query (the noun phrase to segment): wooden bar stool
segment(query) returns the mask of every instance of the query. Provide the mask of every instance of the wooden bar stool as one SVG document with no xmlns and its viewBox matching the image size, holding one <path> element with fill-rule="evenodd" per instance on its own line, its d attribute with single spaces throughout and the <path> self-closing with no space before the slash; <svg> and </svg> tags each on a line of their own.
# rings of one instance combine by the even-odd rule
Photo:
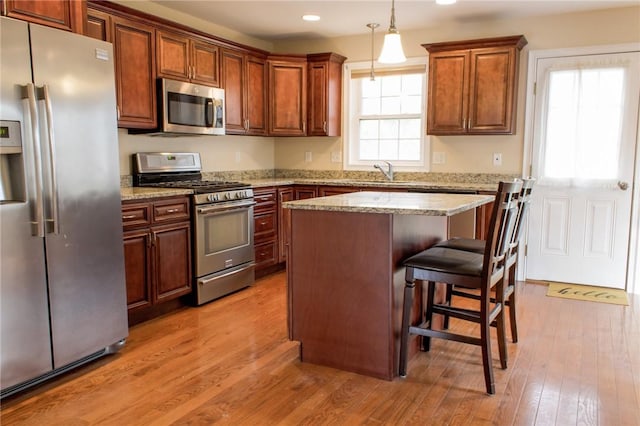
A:
<svg viewBox="0 0 640 426">
<path fill-rule="evenodd" d="M 402 323 L 399 374 L 405 378 L 407 373 L 409 335 L 422 335 L 424 350 L 430 350 L 430 338 L 434 337 L 476 345 L 481 347 L 486 390 L 490 395 L 495 393 L 491 353 L 490 324 L 495 321 L 497 326 L 501 368 L 507 368 L 507 361 L 504 313 L 503 306 L 505 263 L 505 256 L 515 222 L 517 210 L 517 197 L 522 186 L 522 182 L 500 182 L 495 200 L 485 247 L 483 254 L 442 247 L 432 247 L 405 260 L 405 286 Z M 448 286 L 457 286 L 480 290 L 480 305 L 479 310 L 466 309 L 435 301 L 435 283 L 443 283 Z M 458 334 L 443 330 L 431 329 L 433 314 L 440 314 L 480 324 L 480 336 Z M 410 321 L 416 280 L 428 281 L 425 322 L 417 326 L 411 325 Z M 491 304 L 490 293 L 496 287 L 496 299 Z"/>
<path fill-rule="evenodd" d="M 517 343 L 518 339 L 517 327 L 516 290 L 516 275 L 518 259 L 518 250 L 526 215 L 531 201 L 531 194 L 535 179 L 531 178 L 524 178 L 522 181 L 522 187 L 518 196 L 518 208 L 515 223 L 509 245 L 507 249 L 506 256 L 507 280 L 504 286 L 504 295 L 505 305 L 509 307 L 509 311 L 511 335 L 513 343 Z M 460 250 L 484 254 L 486 244 L 486 240 L 465 238 L 453 238 L 436 244 L 437 247 L 445 247 Z M 470 293 L 463 288 L 447 287 L 447 301 L 451 304 L 452 296 L 456 296 L 480 300 L 477 293 Z M 445 321 L 445 328 L 448 328 L 448 319 L 446 316 Z"/>
</svg>

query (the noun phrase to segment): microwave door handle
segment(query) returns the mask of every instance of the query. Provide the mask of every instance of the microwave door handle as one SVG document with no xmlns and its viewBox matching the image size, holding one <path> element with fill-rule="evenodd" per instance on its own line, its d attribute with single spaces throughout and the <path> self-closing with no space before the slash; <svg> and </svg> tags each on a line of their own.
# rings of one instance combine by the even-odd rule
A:
<svg viewBox="0 0 640 426">
<path fill-rule="evenodd" d="M 213 127 L 214 121 L 214 107 L 213 100 L 211 99 L 207 99 L 205 103 L 205 123 L 206 127 Z"/>
</svg>

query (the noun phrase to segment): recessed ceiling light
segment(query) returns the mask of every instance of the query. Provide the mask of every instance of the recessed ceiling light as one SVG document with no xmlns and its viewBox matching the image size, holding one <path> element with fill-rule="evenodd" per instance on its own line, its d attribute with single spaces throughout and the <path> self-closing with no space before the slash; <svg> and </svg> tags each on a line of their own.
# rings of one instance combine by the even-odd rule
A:
<svg viewBox="0 0 640 426">
<path fill-rule="evenodd" d="M 309 14 L 307 15 L 303 15 L 302 18 L 303 20 L 308 21 L 318 21 L 320 20 L 320 16 L 316 15 Z"/>
<path fill-rule="evenodd" d="M 456 0 L 436 0 L 436 3 L 440 5 L 448 5 L 456 3 Z"/>
</svg>

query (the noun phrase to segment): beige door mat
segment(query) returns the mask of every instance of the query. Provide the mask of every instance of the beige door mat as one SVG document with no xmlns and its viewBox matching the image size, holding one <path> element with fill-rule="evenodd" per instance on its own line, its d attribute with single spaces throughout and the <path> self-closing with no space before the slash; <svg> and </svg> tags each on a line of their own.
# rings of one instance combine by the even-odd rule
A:
<svg viewBox="0 0 640 426">
<path fill-rule="evenodd" d="M 590 286 L 566 283 L 548 282 L 548 287 L 547 296 L 589 301 L 623 305 L 629 305 L 627 294 L 624 290 L 601 287 Z"/>
</svg>

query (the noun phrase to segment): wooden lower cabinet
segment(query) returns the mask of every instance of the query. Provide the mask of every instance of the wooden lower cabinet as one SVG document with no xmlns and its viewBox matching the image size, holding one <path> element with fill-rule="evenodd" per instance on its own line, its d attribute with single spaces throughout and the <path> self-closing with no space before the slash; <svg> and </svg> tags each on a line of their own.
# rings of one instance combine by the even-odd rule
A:
<svg viewBox="0 0 640 426">
<path fill-rule="evenodd" d="M 122 209 L 124 232 L 124 250 L 128 308 L 130 325 L 164 312 L 163 309 L 153 309 L 165 302 L 190 294 L 192 290 L 190 201 L 188 197 L 179 197 L 152 201 L 124 202 Z"/>
<path fill-rule="evenodd" d="M 294 200 L 298 200 L 305 199 L 314 198 L 318 196 L 318 191 L 316 186 L 294 186 L 293 191 L 294 189 Z"/>
<path fill-rule="evenodd" d="M 273 187 L 254 189 L 254 199 L 256 203 L 254 210 L 254 243 L 256 270 L 258 272 L 274 266 L 279 263 L 278 248 L 278 206 L 277 189 Z"/>
<path fill-rule="evenodd" d="M 278 238 L 279 248 L 278 252 L 279 256 L 279 263 L 286 262 L 289 243 L 289 234 L 288 230 L 290 226 L 290 210 L 283 208 L 283 203 L 294 200 L 294 191 L 292 187 L 280 187 L 278 190 Z"/>
<path fill-rule="evenodd" d="M 343 194 L 355 192 L 359 191 L 359 189 L 354 187 L 350 187 L 338 186 L 334 187 L 330 186 L 320 186 L 318 189 L 318 196 L 322 197 L 327 196 Z"/>
<path fill-rule="evenodd" d="M 494 204 L 494 202 L 491 202 L 476 208 L 475 238 L 478 239 L 486 239 L 486 237 L 489 227 L 492 212 Z M 478 194 L 485 195 L 493 195 L 496 193 L 490 192 L 484 193 L 483 191 Z"/>
</svg>

